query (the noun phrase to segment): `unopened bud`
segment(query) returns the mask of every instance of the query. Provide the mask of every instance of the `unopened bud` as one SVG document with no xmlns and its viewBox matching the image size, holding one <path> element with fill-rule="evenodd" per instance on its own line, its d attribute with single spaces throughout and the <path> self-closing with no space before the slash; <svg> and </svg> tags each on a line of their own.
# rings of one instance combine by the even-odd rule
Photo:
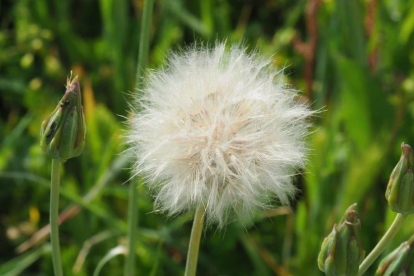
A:
<svg viewBox="0 0 414 276">
<path fill-rule="evenodd" d="M 76 76 L 73 80 L 68 79 L 66 90 L 65 94 L 58 104 L 56 108 L 48 118 L 43 121 L 41 129 L 41 148 L 53 159 L 57 159 L 63 162 L 70 158 L 77 157 L 82 153 L 85 143 L 86 128 L 81 99 L 80 85 Z"/>
<path fill-rule="evenodd" d="M 387 188 L 385 196 L 391 209 L 395 212 L 405 215 L 409 214 L 414 213 L 414 176 L 413 172 L 414 158 L 412 148 L 407 144 L 402 143 L 401 147 L 402 149 L 402 155 L 399 162 L 398 162 L 391 175 Z"/>
<path fill-rule="evenodd" d="M 404 242 L 396 249 L 383 259 L 380 264 L 376 272 L 375 276 L 389 276 L 393 275 L 400 276 L 414 276 L 414 249 L 412 248 L 414 244 L 414 235 L 409 240 Z"/>
<path fill-rule="evenodd" d="M 365 255 L 365 252 L 362 246 L 361 237 L 361 224 L 356 210 L 354 210 L 356 204 L 354 204 L 349 207 L 340 223 L 338 225 L 334 225 L 332 232 L 324 239 L 318 258 L 318 265 L 320 270 L 324 272 L 328 276 L 344 276 L 342 275 L 353 276 L 358 275 L 359 265 L 362 261 Z"/>
</svg>

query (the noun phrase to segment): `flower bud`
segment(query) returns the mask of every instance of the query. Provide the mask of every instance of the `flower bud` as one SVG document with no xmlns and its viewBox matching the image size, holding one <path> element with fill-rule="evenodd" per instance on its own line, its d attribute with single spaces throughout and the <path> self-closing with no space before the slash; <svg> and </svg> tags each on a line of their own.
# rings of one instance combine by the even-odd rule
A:
<svg viewBox="0 0 414 276">
<path fill-rule="evenodd" d="M 42 122 L 41 133 L 41 148 L 53 159 L 57 159 L 63 162 L 70 158 L 78 156 L 82 153 L 85 143 L 86 128 L 82 105 L 80 87 L 77 77 L 72 80 L 68 79 L 65 93 L 56 108 L 48 118 Z"/>
<path fill-rule="evenodd" d="M 414 158 L 412 148 L 407 144 L 402 143 L 401 147 L 402 149 L 402 155 L 399 162 L 394 169 L 390 177 L 385 196 L 391 209 L 395 212 L 405 215 L 409 214 L 414 213 L 414 176 L 413 172 L 412 167 L 414 163 Z"/>
<path fill-rule="evenodd" d="M 362 245 L 360 233 L 361 231 L 361 224 L 356 210 L 354 210 L 356 204 L 352 204 L 347 210 L 339 225 L 335 224 L 332 231 L 324 240 L 321 247 L 321 250 L 318 257 L 318 265 L 320 270 L 324 272 L 328 276 L 338 276 L 343 275 L 351 276 L 358 275 L 359 265 L 362 261 L 365 255 Z"/>
<path fill-rule="evenodd" d="M 412 248 L 414 244 L 414 235 L 409 240 L 404 242 L 396 249 L 383 259 L 380 264 L 376 272 L 375 276 L 389 276 L 393 275 L 404 276 L 414 276 L 414 249 Z"/>
</svg>

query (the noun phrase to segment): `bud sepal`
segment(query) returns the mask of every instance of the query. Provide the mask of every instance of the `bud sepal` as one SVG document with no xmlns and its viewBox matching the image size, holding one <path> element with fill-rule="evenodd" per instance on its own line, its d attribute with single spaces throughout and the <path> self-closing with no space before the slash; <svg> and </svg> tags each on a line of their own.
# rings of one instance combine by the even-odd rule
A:
<svg viewBox="0 0 414 276">
<path fill-rule="evenodd" d="M 56 159 L 64 162 L 71 158 L 79 156 L 82 152 L 85 145 L 86 127 L 81 99 L 80 85 L 76 76 L 73 80 L 68 79 L 65 93 L 55 109 L 49 117 L 42 122 L 41 133 L 41 139 L 40 144 L 42 148 L 52 159 Z"/>
<path fill-rule="evenodd" d="M 381 261 L 379 266 L 376 272 L 375 276 L 389 276 L 393 275 L 404 276 L 414 276 L 414 249 L 412 248 L 414 245 L 414 235 L 409 240 L 404 242 L 396 249 L 387 256 Z"/>
<path fill-rule="evenodd" d="M 332 231 L 324 240 L 321 247 L 321 250 L 318 257 L 318 265 L 320 270 L 324 272 L 328 276 L 337 276 L 341 275 L 354 276 L 358 275 L 359 265 L 362 261 L 365 255 L 365 252 L 362 246 L 361 235 L 361 224 L 358 218 L 356 210 L 354 210 L 356 204 L 354 204 L 349 207 L 344 216 L 339 224 L 335 224 Z"/>
<path fill-rule="evenodd" d="M 413 152 L 411 147 L 407 144 L 402 143 L 401 147 L 402 149 L 402 155 L 399 162 L 398 162 L 391 175 L 388 184 L 385 196 L 391 209 L 395 212 L 405 215 L 409 214 L 414 213 L 414 175 L 412 166 L 414 165 L 414 157 Z"/>
</svg>

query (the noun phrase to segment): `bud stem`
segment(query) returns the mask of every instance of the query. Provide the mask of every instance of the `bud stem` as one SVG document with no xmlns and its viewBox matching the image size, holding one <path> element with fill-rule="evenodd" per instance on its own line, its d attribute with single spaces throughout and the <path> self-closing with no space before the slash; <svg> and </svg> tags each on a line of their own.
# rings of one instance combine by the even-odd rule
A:
<svg viewBox="0 0 414 276">
<path fill-rule="evenodd" d="M 50 209 L 50 232 L 52 248 L 52 255 L 54 271 L 55 276 L 63 276 L 62 263 L 60 254 L 59 235 L 59 226 L 58 222 L 59 208 L 59 199 L 60 177 L 60 170 L 61 162 L 56 159 L 52 159 L 51 184 Z"/>
<path fill-rule="evenodd" d="M 364 260 L 360 266 L 359 269 L 359 276 L 363 275 L 366 271 L 374 262 L 385 249 L 388 244 L 389 244 L 401 227 L 405 221 L 406 220 L 406 216 L 399 213 L 394 220 L 391 226 L 390 227 L 379 242 L 366 258 Z"/>
<path fill-rule="evenodd" d="M 192 228 L 188 252 L 187 259 L 186 263 L 185 276 L 195 276 L 196 274 L 197 265 L 199 248 L 202 231 L 204 222 L 205 207 L 201 205 L 196 210 Z"/>
</svg>

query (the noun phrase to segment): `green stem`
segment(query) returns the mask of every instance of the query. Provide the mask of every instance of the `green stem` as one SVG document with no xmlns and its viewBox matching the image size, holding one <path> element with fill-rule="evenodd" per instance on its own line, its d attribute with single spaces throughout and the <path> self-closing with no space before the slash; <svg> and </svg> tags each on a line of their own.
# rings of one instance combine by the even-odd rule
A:
<svg viewBox="0 0 414 276">
<path fill-rule="evenodd" d="M 59 235 L 59 226 L 58 222 L 59 208 L 59 199 L 60 177 L 60 170 L 61 162 L 58 160 L 54 159 L 52 160 L 51 183 L 50 210 L 50 232 L 52 247 L 52 255 L 54 271 L 55 276 L 63 276 L 62 263 L 60 254 Z"/>
<path fill-rule="evenodd" d="M 135 254 L 136 244 L 138 215 L 137 194 L 137 185 L 132 181 L 129 188 L 129 198 L 128 215 L 127 242 L 128 240 L 127 247 L 127 255 L 125 264 L 124 275 L 127 276 L 131 276 L 135 275 Z"/>
<path fill-rule="evenodd" d="M 138 59 L 136 76 L 137 86 L 139 86 L 142 73 L 146 66 L 148 58 L 149 47 L 152 18 L 153 6 L 154 0 L 146 0 L 144 3 L 143 13 L 141 25 L 141 29 L 139 45 Z"/>
<path fill-rule="evenodd" d="M 198 255 L 200 243 L 201 236 L 203 227 L 205 211 L 205 207 L 201 205 L 196 210 L 192 228 L 188 252 L 185 272 L 184 276 L 195 276 L 196 274 Z"/>
<path fill-rule="evenodd" d="M 378 257 L 385 249 L 386 247 L 394 237 L 401 227 L 405 221 L 407 217 L 401 214 L 398 214 L 390 227 L 379 242 L 366 258 L 364 260 L 360 266 L 359 269 L 359 276 L 363 275 L 366 271 L 373 263 Z"/>
<path fill-rule="evenodd" d="M 131 183 L 129 189 L 128 223 L 127 238 L 127 245 L 128 249 L 124 269 L 124 276 L 135 276 L 135 253 L 137 237 L 138 212 L 137 199 L 137 189 L 136 185 Z M 148 58 L 150 35 L 153 6 L 154 0 L 146 0 L 144 3 L 143 14 L 142 19 L 139 46 L 138 59 L 136 77 L 136 84 L 138 88 L 140 88 L 142 72 L 146 66 Z"/>
</svg>

